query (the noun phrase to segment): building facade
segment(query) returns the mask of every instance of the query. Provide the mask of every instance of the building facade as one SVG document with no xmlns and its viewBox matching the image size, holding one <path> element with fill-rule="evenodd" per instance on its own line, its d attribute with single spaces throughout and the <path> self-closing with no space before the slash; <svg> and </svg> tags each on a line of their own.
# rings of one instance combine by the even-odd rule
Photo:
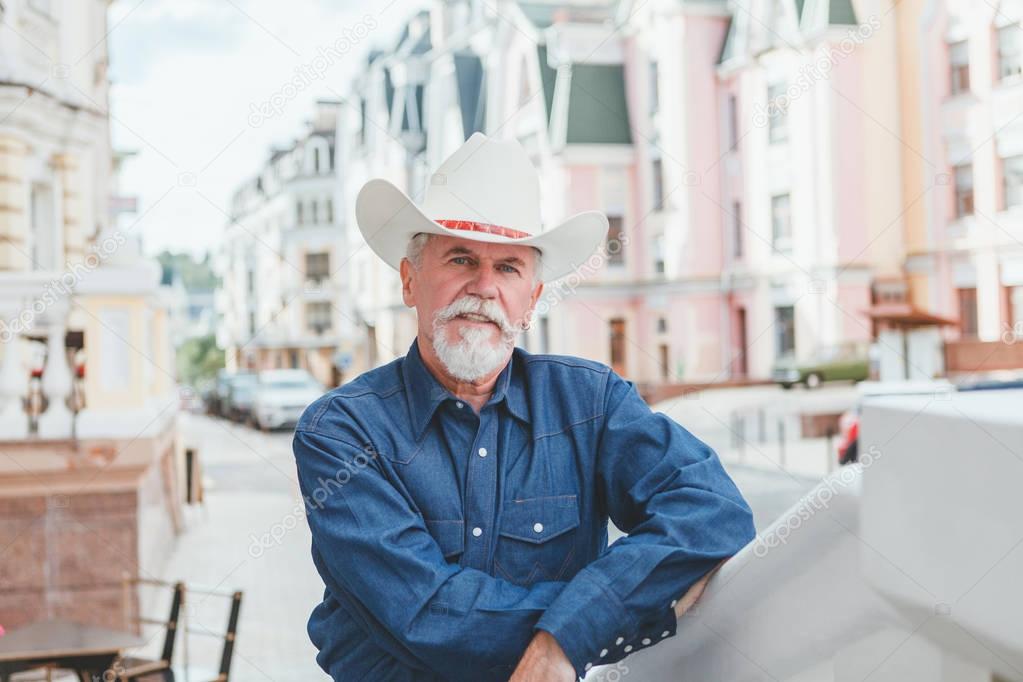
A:
<svg viewBox="0 0 1023 682">
<path fill-rule="evenodd" d="M 344 221 L 341 212 L 334 140 L 337 115 L 336 102 L 320 101 L 308 131 L 288 148 L 274 150 L 261 170 L 236 190 L 232 199 L 231 213 L 221 251 L 217 254 L 215 267 L 223 283 L 216 302 L 219 317 L 218 346 L 225 349 L 227 369 L 305 368 L 325 386 L 334 387 L 342 381 L 339 353 L 341 328 L 339 302 L 344 299 L 343 282 L 345 251 Z"/>
<path fill-rule="evenodd" d="M 137 601 L 121 582 L 123 570 L 131 577 L 157 572 L 182 524 L 179 476 L 181 445 L 177 426 L 178 400 L 167 323 L 167 302 L 159 290 L 160 266 L 139 256 L 137 236 L 118 228 L 110 205 L 116 186 L 109 130 L 105 0 L 74 2 L 7 0 L 0 5 L 0 249 L 0 445 L 6 456 L 0 464 L 0 596 L 4 627 L 11 627 L 46 618 L 63 618 L 125 628 L 124 613 L 132 613 Z"/>
</svg>

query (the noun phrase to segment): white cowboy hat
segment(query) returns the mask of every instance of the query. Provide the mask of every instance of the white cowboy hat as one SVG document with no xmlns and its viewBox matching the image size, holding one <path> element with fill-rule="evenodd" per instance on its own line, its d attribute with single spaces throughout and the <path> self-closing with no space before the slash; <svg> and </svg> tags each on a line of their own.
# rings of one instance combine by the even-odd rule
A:
<svg viewBox="0 0 1023 682">
<path fill-rule="evenodd" d="M 374 252 L 393 268 L 398 269 L 410 239 L 417 233 L 430 233 L 486 242 L 534 246 L 543 253 L 542 281 L 553 281 L 568 274 L 583 263 L 604 243 L 609 225 L 605 214 L 594 210 L 577 213 L 553 228 L 545 229 L 540 220 L 539 177 L 526 152 L 517 141 L 492 138 L 477 131 L 441 164 L 430 177 L 421 209 L 393 183 L 381 178 L 370 179 L 360 190 L 356 200 L 355 215 L 361 233 Z"/>
</svg>

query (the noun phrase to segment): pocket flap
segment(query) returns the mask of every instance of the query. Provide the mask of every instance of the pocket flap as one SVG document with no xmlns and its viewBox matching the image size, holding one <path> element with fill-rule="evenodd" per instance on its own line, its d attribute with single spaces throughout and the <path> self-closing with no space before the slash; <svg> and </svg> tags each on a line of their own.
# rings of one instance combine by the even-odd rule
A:
<svg viewBox="0 0 1023 682">
<path fill-rule="evenodd" d="M 427 527 L 432 536 L 436 539 L 444 557 L 462 553 L 464 549 L 464 520 L 426 520 Z"/>
<path fill-rule="evenodd" d="M 516 539 L 536 544 L 543 543 L 579 526 L 579 513 L 577 496 L 573 494 L 508 500 L 504 506 L 499 534 Z"/>
</svg>

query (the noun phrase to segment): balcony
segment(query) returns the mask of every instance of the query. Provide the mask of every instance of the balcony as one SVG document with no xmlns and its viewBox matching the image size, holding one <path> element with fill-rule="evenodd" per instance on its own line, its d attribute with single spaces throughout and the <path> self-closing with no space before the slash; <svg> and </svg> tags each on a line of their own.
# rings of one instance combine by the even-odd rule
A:
<svg viewBox="0 0 1023 682">
<path fill-rule="evenodd" d="M 861 439 L 862 461 L 828 477 L 719 570 L 699 602 L 680 621 L 676 636 L 612 666 L 594 667 L 586 680 L 612 679 L 612 673 L 642 681 L 688 679 L 736 682 L 832 682 L 868 679 L 872 682 L 1002 682 L 1023 680 L 1023 633 L 1018 612 L 1023 601 L 1023 497 L 1018 493 L 1023 476 L 1023 390 L 1003 390 L 876 398 L 864 406 Z"/>
</svg>

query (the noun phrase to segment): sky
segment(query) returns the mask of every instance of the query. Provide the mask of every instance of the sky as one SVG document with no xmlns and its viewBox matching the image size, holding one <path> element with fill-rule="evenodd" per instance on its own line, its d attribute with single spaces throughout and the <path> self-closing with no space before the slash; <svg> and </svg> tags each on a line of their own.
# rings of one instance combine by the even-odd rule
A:
<svg viewBox="0 0 1023 682">
<path fill-rule="evenodd" d="M 115 0 L 108 15 L 111 133 L 114 150 L 136 153 L 123 165 L 119 194 L 138 197 L 138 214 L 122 219 L 142 234 L 144 253 L 154 254 L 165 249 L 188 252 L 198 257 L 216 245 L 228 221 L 230 198 L 235 188 L 256 174 L 273 146 L 283 146 L 302 134 L 316 99 L 338 99 L 348 94 L 348 83 L 370 49 L 389 46 L 402 25 L 423 0 L 387 0 L 373 3 L 333 0 Z M 272 112 L 260 107 L 272 99 L 278 105 Z M 294 86 L 297 74 L 303 74 L 301 87 Z"/>
</svg>

